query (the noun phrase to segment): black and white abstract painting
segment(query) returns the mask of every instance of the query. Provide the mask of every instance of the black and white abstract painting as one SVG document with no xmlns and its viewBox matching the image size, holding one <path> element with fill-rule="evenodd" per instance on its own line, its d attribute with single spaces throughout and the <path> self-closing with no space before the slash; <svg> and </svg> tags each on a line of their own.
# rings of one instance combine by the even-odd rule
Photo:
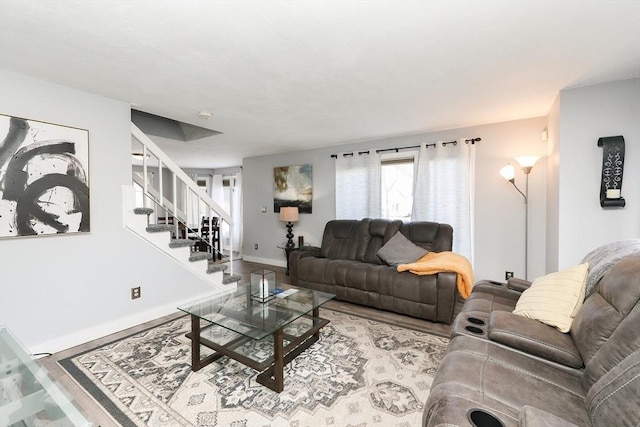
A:
<svg viewBox="0 0 640 427">
<path fill-rule="evenodd" d="M 0 238 L 78 233 L 90 231 L 88 130 L 85 130 L 0 114 L 0 208 Z"/>
</svg>

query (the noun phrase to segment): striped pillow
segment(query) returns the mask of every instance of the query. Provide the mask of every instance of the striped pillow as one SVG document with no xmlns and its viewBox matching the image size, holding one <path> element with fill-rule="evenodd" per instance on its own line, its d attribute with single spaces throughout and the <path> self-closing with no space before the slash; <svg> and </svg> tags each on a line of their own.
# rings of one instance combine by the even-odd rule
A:
<svg viewBox="0 0 640 427">
<path fill-rule="evenodd" d="M 556 328 L 564 333 L 569 332 L 574 318 L 583 303 L 585 295 L 585 286 L 588 270 L 588 263 L 584 263 L 560 272 L 552 273 L 535 279 L 529 289 L 525 290 L 519 299 L 513 312 L 515 314 L 540 321 Z"/>
</svg>

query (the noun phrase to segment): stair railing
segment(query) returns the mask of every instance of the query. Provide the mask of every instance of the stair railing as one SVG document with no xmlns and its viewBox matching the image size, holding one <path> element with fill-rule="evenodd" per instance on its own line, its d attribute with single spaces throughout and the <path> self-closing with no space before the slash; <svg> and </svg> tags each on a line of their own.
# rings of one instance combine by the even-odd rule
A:
<svg viewBox="0 0 640 427">
<path fill-rule="evenodd" d="M 185 234 L 196 233 L 198 238 L 206 242 L 210 246 L 215 257 L 216 250 L 213 242 L 212 212 L 218 216 L 218 225 L 221 230 L 222 222 L 227 222 L 229 229 L 229 236 L 233 235 L 233 221 L 230 215 L 198 186 L 193 180 L 145 134 L 132 122 L 132 137 L 142 145 L 142 166 L 143 170 L 142 179 L 142 185 L 144 196 L 144 207 L 152 207 L 156 213 L 159 209 L 174 216 L 175 235 L 179 237 L 179 222 L 185 223 Z M 153 189 L 150 185 L 148 172 L 149 162 L 151 155 L 158 161 L 158 189 Z M 164 183 L 163 174 L 165 169 L 171 174 L 171 181 L 173 201 L 166 199 L 163 187 Z M 205 212 L 201 212 L 201 206 L 205 206 L 204 211 L 208 211 L 208 237 L 203 237 L 201 218 L 205 217 Z M 177 199 L 179 183 L 185 188 L 183 209 L 179 209 L 179 203 Z M 229 273 L 233 276 L 233 241 L 229 238 Z M 153 200 L 153 206 L 147 206 L 149 199 Z M 190 224 L 190 219 L 195 219 L 195 224 Z"/>
<path fill-rule="evenodd" d="M 164 200 L 164 209 L 168 211 L 170 215 L 174 216 L 178 218 L 186 218 L 186 214 L 180 209 L 176 207 L 172 201 L 165 197 Z M 144 207 L 148 207 L 145 201 L 150 197 L 154 202 L 160 200 L 160 193 L 152 187 L 148 187 L 148 195 L 144 198 L 145 202 Z M 134 171 L 132 175 L 132 179 L 134 183 L 138 185 L 140 188 L 144 188 L 144 179 L 141 173 Z"/>
</svg>

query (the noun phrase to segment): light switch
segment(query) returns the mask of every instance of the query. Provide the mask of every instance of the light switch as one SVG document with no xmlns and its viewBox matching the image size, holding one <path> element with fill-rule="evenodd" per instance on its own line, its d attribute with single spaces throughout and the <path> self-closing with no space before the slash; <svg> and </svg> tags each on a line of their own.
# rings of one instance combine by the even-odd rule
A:
<svg viewBox="0 0 640 427">
<path fill-rule="evenodd" d="M 262 206 L 261 209 L 261 213 L 265 213 L 267 212 L 267 208 L 266 206 Z"/>
</svg>

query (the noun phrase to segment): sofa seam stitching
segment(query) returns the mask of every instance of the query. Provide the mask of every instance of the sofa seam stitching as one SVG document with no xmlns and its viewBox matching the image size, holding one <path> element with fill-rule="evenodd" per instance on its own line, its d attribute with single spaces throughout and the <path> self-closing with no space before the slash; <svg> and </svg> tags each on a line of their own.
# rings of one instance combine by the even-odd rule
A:
<svg viewBox="0 0 640 427">
<path fill-rule="evenodd" d="M 555 386 L 561 389 L 582 399 L 586 397 L 580 395 L 573 391 L 554 382 L 548 380 L 536 375 L 530 373 L 511 364 L 505 363 L 491 357 L 492 356 L 485 355 L 467 350 L 458 350 L 458 351 L 477 357 L 485 357 L 489 361 L 490 361 L 514 371 L 522 373 L 526 375 L 544 382 Z"/>
<path fill-rule="evenodd" d="M 614 334 L 622 322 L 631 315 L 631 314 L 636 308 L 640 307 L 640 298 L 631 310 L 630 309 L 626 316 L 625 314 L 620 321 L 611 332 L 607 338 L 607 341 Z M 618 314 L 623 314 L 605 298 L 601 294 L 601 298 L 607 302 Z M 589 360 L 593 360 L 600 352 L 604 346 L 600 346 L 592 356 Z M 599 287 L 598 290 L 590 295 L 593 295 L 599 292 Z"/>
<path fill-rule="evenodd" d="M 541 344 L 547 345 L 560 351 L 570 355 L 579 357 L 581 360 L 579 353 L 570 351 L 562 348 L 558 346 L 551 343 L 546 343 L 542 341 L 527 336 L 522 334 L 517 333 L 507 330 L 498 328 L 496 329 L 490 328 L 490 331 L 502 332 L 513 335 Z"/>
<path fill-rule="evenodd" d="M 631 369 L 640 364 L 640 361 L 638 361 L 625 368 L 625 369 L 609 381 L 601 386 L 600 388 L 601 390 L 607 387 L 617 380 L 621 375 L 623 375 Z M 640 353 L 640 349 L 634 351 L 624 358 L 618 365 L 622 364 L 623 362 L 637 353 Z M 598 394 L 596 391 L 592 397 L 592 400 L 596 398 Z"/>
<path fill-rule="evenodd" d="M 609 398 L 625 387 L 640 376 L 640 372 L 639 374 L 637 374 L 633 377 L 606 396 L 594 407 L 590 414 L 590 419 L 593 423 L 595 416 L 594 412 L 596 412 L 599 406 L 603 403 Z"/>
</svg>

